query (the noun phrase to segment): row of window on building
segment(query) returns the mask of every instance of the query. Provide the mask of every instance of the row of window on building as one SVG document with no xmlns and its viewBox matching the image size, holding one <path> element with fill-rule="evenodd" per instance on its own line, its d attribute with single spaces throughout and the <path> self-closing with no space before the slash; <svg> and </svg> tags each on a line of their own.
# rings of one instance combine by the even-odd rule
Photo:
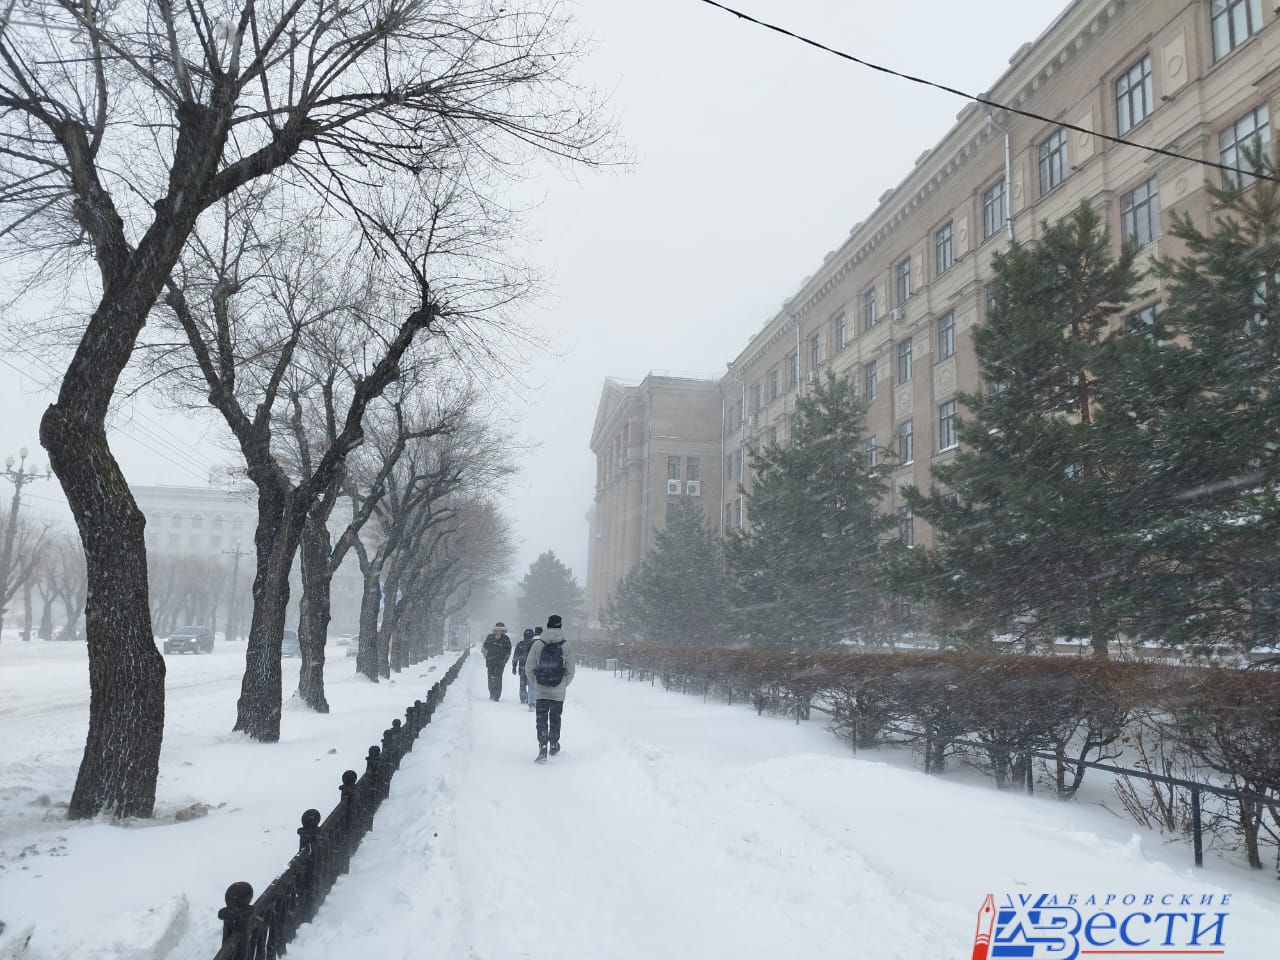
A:
<svg viewBox="0 0 1280 960">
<path fill-rule="evenodd" d="M 1271 137 L 1268 105 L 1261 104 L 1245 112 L 1218 132 L 1218 155 L 1228 184 L 1247 185 L 1253 179 L 1247 154 L 1250 144 L 1269 152 Z M 1152 87 L 1152 62 L 1148 52 L 1115 79 L 1115 98 L 1118 135 L 1125 135 L 1148 119 L 1155 109 Z M 1161 236 L 1158 179 L 1151 176 L 1120 195 L 1119 206 L 1121 239 L 1144 247 Z M 1262 29 L 1261 0 L 1213 0 L 1211 17 L 1215 59 L 1221 59 Z M 1067 130 L 1059 127 L 1038 143 L 1037 154 L 1040 196 L 1045 196 L 1065 181 L 1071 170 Z M 1007 186 L 1002 175 L 981 192 L 983 243 L 1004 229 L 1009 217 Z M 956 263 L 954 221 L 947 221 L 933 232 L 934 278 L 945 275 Z M 901 307 L 916 293 L 911 257 L 907 254 L 892 268 L 894 304 Z M 777 367 L 767 374 L 767 384 L 752 385 L 751 411 L 758 414 L 766 397 L 770 402 L 782 394 L 782 372 Z M 863 333 L 873 330 L 882 320 L 874 285 L 862 294 L 861 323 Z M 842 351 L 852 340 L 852 327 L 844 310 L 832 319 L 833 354 Z M 954 314 L 948 314 L 939 321 L 939 360 L 954 353 Z M 800 355 L 791 353 L 783 364 L 787 390 L 799 389 Z M 809 371 L 819 371 L 823 360 L 821 335 L 815 332 L 808 341 Z M 950 325 L 950 340 L 944 340 L 943 328 Z"/>
<path fill-rule="evenodd" d="M 169 517 L 167 523 L 164 517 L 159 515 L 149 518 L 148 522 L 149 526 L 177 529 L 187 526 L 194 530 L 204 529 L 205 517 L 201 514 L 194 514 L 189 517 L 185 517 L 181 514 L 175 513 Z M 224 516 L 217 512 L 209 518 L 211 528 L 217 530 L 224 529 Z M 228 525 L 233 532 L 240 532 L 243 528 L 243 517 L 233 517 Z"/>
</svg>

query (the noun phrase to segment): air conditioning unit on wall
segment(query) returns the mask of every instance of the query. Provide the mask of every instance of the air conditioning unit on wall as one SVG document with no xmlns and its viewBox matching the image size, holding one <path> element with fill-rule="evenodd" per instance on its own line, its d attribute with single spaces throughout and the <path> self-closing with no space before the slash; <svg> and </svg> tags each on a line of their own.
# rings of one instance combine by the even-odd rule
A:
<svg viewBox="0 0 1280 960">
<path fill-rule="evenodd" d="M 681 491 L 681 482 L 677 479 L 669 479 L 667 482 L 667 491 L 668 495 L 679 495 Z"/>
<path fill-rule="evenodd" d="M 700 496 L 700 481 L 696 480 L 691 480 L 686 482 L 686 493 L 690 496 Z"/>
</svg>

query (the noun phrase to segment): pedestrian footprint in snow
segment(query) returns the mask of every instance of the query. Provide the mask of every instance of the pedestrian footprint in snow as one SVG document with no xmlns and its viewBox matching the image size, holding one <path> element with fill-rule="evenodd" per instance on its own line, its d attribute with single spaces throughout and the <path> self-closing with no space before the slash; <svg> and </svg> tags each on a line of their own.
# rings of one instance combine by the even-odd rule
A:
<svg viewBox="0 0 1280 960">
<path fill-rule="evenodd" d="M 521 703 L 528 703 L 532 710 L 534 702 L 531 692 L 531 686 L 524 672 L 525 667 L 530 649 L 534 641 L 535 633 L 532 628 L 526 628 L 523 632 L 523 637 L 515 646 L 512 658 L 512 673 L 517 676 L 518 680 Z"/>
<path fill-rule="evenodd" d="M 562 629 L 562 619 L 558 614 L 548 617 L 546 632 L 536 638 L 529 652 L 525 668 L 525 672 L 535 695 L 536 730 L 539 747 L 537 762 L 543 762 L 560 751 L 561 724 L 566 690 L 575 675 L 575 663 Z"/>
<path fill-rule="evenodd" d="M 499 620 L 495 625 L 493 632 L 486 636 L 482 646 L 482 652 L 486 663 L 490 698 L 494 701 L 500 700 L 502 690 L 504 669 L 512 650 L 511 638 L 506 634 L 505 624 Z"/>
</svg>

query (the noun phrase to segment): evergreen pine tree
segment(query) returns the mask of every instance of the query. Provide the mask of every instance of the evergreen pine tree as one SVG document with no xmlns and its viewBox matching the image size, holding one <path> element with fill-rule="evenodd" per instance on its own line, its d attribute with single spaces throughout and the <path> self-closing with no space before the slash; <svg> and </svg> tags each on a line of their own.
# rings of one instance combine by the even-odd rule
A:
<svg viewBox="0 0 1280 960">
<path fill-rule="evenodd" d="M 887 485 L 866 463 L 864 405 L 852 380 L 828 375 L 797 403 L 794 433 L 790 446 L 768 448 L 752 455 L 753 487 L 745 496 L 749 529 L 735 534 L 726 544 L 736 619 L 740 634 L 760 646 L 820 648 L 848 639 L 879 641 L 885 621 L 886 601 L 875 580 L 884 540 L 894 521 L 879 510 Z"/>
<path fill-rule="evenodd" d="M 894 581 L 905 591 L 928 599 L 939 620 L 960 635 L 983 643 L 998 635 L 1015 636 L 1030 644 L 1066 637 L 1087 637 L 1096 653 L 1105 656 L 1122 618 L 1111 588 L 1125 576 L 1111 539 L 1118 526 L 1112 501 L 1127 479 L 1097 456 L 1098 355 L 1116 328 L 1116 317 L 1133 300 L 1136 281 L 1131 248 L 1112 257 L 1110 236 L 1096 212 L 1086 205 L 1044 230 L 1034 243 L 1016 244 L 996 257 L 991 304 L 986 322 L 975 329 L 974 344 L 987 393 L 959 397 L 970 413 L 959 422 L 960 449 L 952 461 L 934 468 L 934 479 L 944 489 L 906 491 L 914 512 L 935 527 L 936 541 L 932 551 L 916 551 L 895 566 Z"/>
<path fill-rule="evenodd" d="M 714 533 L 706 523 L 702 508 L 688 496 L 671 505 L 664 528 L 656 533 L 654 545 L 639 565 L 624 578 L 604 611 L 603 621 L 610 629 L 629 638 L 668 644 L 710 644 L 724 642 L 728 636 L 723 554 Z"/>
<path fill-rule="evenodd" d="M 520 627 L 543 625 L 549 615 L 560 614 L 567 626 L 582 623 L 583 609 L 583 590 L 577 583 L 570 569 L 556 557 L 553 551 L 546 551 L 533 561 L 519 585 L 520 595 L 517 603 L 520 619 Z"/>
<path fill-rule="evenodd" d="M 1105 357 L 1107 388 L 1102 395 L 1107 460 L 1135 464 L 1124 507 L 1130 515 L 1125 545 L 1142 574 L 1126 584 L 1132 634 L 1164 643 L 1202 647 L 1227 645 L 1239 650 L 1280 640 L 1280 184 L 1263 179 L 1242 190 L 1209 188 L 1215 203 L 1209 231 L 1202 231 L 1186 214 L 1173 214 L 1172 235 L 1186 251 L 1178 257 L 1157 259 L 1154 270 L 1165 288 L 1168 302 L 1155 325 Z M 1258 151 L 1249 160 L 1275 178 L 1277 167 Z"/>
</svg>

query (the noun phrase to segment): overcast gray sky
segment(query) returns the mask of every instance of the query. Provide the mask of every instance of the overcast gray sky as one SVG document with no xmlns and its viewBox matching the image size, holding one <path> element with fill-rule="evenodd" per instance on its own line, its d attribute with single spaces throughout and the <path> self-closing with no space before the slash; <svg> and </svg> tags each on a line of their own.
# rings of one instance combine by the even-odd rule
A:
<svg viewBox="0 0 1280 960">
<path fill-rule="evenodd" d="M 511 575 L 517 579 L 537 554 L 551 548 L 585 581 L 587 542 L 586 514 L 594 493 L 594 462 L 587 445 L 604 376 L 639 378 L 653 368 L 716 373 L 874 206 L 878 195 L 902 179 L 920 153 L 940 139 L 964 104 L 959 99 L 872 72 L 729 17 L 697 0 L 585 0 L 577 5 L 580 27 L 596 41 L 582 79 L 607 90 L 634 161 L 628 168 L 566 177 L 551 172 L 524 185 L 540 201 L 530 218 L 533 257 L 551 279 L 549 294 L 526 318 L 552 341 L 553 350 L 535 357 L 524 384 L 512 384 L 513 431 L 538 447 L 516 458 L 520 472 L 505 491 L 518 542 Z M 1046 28 L 1068 0 L 842 0 L 737 0 L 738 7 L 872 60 L 978 92 L 1001 75 L 1012 52 Z M 217 425 L 144 408 L 111 441 L 130 482 L 201 484 L 215 461 L 226 459 L 215 444 Z M 26 444 L 43 465 L 37 430 L 57 364 L 5 356 L 11 365 L 0 368 L 0 458 Z M 30 506 L 67 521 L 55 479 L 32 487 Z"/>
</svg>

